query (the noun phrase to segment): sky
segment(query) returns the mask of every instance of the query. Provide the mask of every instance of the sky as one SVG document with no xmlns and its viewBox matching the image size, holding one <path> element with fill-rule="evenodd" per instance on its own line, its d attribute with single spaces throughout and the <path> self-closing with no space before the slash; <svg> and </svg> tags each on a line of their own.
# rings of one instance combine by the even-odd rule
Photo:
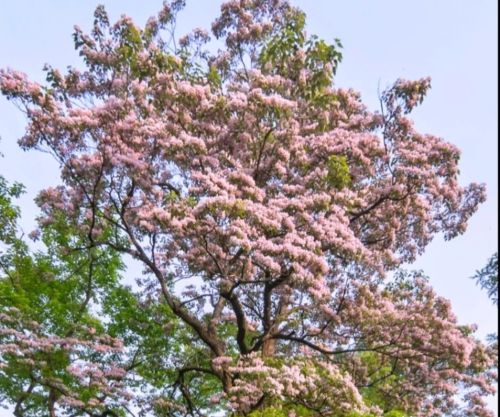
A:
<svg viewBox="0 0 500 417">
<path fill-rule="evenodd" d="M 424 270 L 438 294 L 450 299 L 460 322 L 466 324 L 477 323 L 479 338 L 498 330 L 497 311 L 485 294 L 470 278 L 498 248 L 498 118 L 498 51 L 498 5 L 496 0 L 424 0 L 414 1 L 388 0 L 291 0 L 307 13 L 308 33 L 315 33 L 326 40 L 341 39 L 344 58 L 338 70 L 336 86 L 357 89 L 370 109 L 378 109 L 378 92 L 399 78 L 413 79 L 428 76 L 432 77 L 432 88 L 422 106 L 412 114 L 418 131 L 440 136 L 462 149 L 460 167 L 462 184 L 477 182 L 486 184 L 488 198 L 471 220 L 467 231 L 462 236 L 446 242 L 438 236 L 411 268 Z M 0 2 L 0 68 L 10 67 L 24 72 L 37 81 L 43 81 L 42 67 L 46 62 L 59 69 L 82 65 L 72 41 L 73 26 L 77 24 L 85 30 L 91 27 L 93 11 L 98 4 L 104 4 L 113 20 L 126 13 L 141 25 L 161 8 L 162 0 L 78 0 L 19 0 Z M 37 212 L 33 199 L 41 189 L 59 182 L 57 165 L 48 155 L 31 151 L 23 153 L 15 142 L 23 135 L 24 117 L 13 104 L 0 97 L 0 151 L 4 156 L 0 161 L 0 174 L 12 181 L 19 181 L 26 186 L 27 192 L 19 202 L 24 214 L 22 224 L 26 233 L 34 229 Z M 195 27 L 208 27 L 217 14 L 221 1 L 187 0 L 187 6 L 178 23 L 177 29 L 180 36 Z"/>
</svg>

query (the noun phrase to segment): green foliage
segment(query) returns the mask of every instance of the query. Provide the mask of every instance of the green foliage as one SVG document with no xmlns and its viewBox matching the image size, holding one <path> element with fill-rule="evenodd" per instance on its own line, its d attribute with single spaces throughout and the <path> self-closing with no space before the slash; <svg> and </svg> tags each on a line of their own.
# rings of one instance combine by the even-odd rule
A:
<svg viewBox="0 0 500 417">
<path fill-rule="evenodd" d="M 375 352 L 361 352 L 358 357 L 367 368 L 367 372 L 372 380 L 381 382 L 378 384 L 360 389 L 364 402 L 369 406 L 376 406 L 384 410 L 388 410 L 382 415 L 385 417 L 409 417 L 409 414 L 397 409 L 397 404 L 393 404 L 384 393 L 384 387 L 389 390 L 391 386 L 396 386 L 400 381 L 401 376 L 396 373 L 391 364 L 386 362 L 384 357 Z"/>
<path fill-rule="evenodd" d="M 336 38 L 333 44 L 329 44 L 315 35 L 308 38 L 305 30 L 306 14 L 293 8 L 286 17 L 283 27 L 266 41 L 260 53 L 259 62 L 264 72 L 270 72 L 294 79 L 298 87 L 301 71 L 309 72 L 309 77 L 305 85 L 299 86 L 305 99 L 313 101 L 317 104 L 326 105 L 331 101 L 335 101 L 335 97 L 327 93 L 327 89 L 331 86 L 337 68 L 342 59 L 341 49 L 343 44 Z"/>
<path fill-rule="evenodd" d="M 487 291 L 487 293 L 492 302 L 496 305 L 498 304 L 498 253 L 494 253 L 488 261 L 487 265 L 476 273 L 473 277 L 481 288 Z"/>
<path fill-rule="evenodd" d="M 346 156 L 331 155 L 328 159 L 327 165 L 328 169 L 328 173 L 325 180 L 327 185 L 336 188 L 340 190 L 350 185 L 351 179 L 349 167 Z"/>
<path fill-rule="evenodd" d="M 142 302 L 138 296 L 130 288 L 123 286 L 118 286 L 108 292 L 103 302 L 103 312 L 111 320 L 106 330 L 111 336 L 121 338 L 128 347 L 136 352 L 137 362 L 136 372 L 142 377 L 148 380 L 153 386 L 160 387 L 166 384 L 172 376 L 165 372 L 166 365 L 172 356 L 179 353 L 180 345 L 175 336 L 179 324 L 167 307 L 163 304 Z M 152 368 L 151 363 L 155 363 L 157 365 Z"/>
<path fill-rule="evenodd" d="M 250 413 L 248 417 L 288 417 L 288 415 L 287 411 L 280 407 L 279 408 L 275 407 L 269 407 L 263 410 L 253 411 L 255 412 Z"/>
<path fill-rule="evenodd" d="M 38 323 L 37 332 L 44 335 L 59 337 L 86 337 L 80 329 L 91 327 L 99 334 L 104 332 L 106 325 L 94 312 L 92 306 L 106 291 L 117 285 L 119 273 L 122 268 L 120 258 L 110 250 L 88 247 L 87 237 L 76 230 L 61 213 L 51 225 L 41 227 L 41 238 L 46 250 L 31 251 L 19 235 L 17 221 L 20 215 L 18 208 L 13 205 L 12 198 L 18 197 L 23 187 L 17 184 L 10 187 L 2 177 L 0 184 L 0 204 L 1 218 L 4 223 L 0 237 L 0 242 L 5 249 L 0 255 L 0 313 L 16 311 L 18 331 L 29 332 L 31 323 Z M 34 363 L 30 364 L 15 356 L 3 355 L 4 367 L 0 369 L 0 401 L 20 398 L 29 384 L 38 381 L 32 394 L 24 403 L 25 408 L 30 410 L 25 416 L 40 415 L 46 407 L 49 388 L 42 382 L 58 379 L 67 387 L 74 386 L 74 377 L 68 374 L 67 367 L 72 363 L 68 352 L 61 348 L 46 351 L 42 349 L 33 356 Z M 82 399 L 95 395 L 92 387 L 79 393 Z M 80 247 L 86 248 L 69 250 Z"/>
<path fill-rule="evenodd" d="M 214 67 L 213 65 L 209 67 L 209 70 L 207 76 L 208 83 L 212 86 L 216 88 L 221 88 L 222 84 L 222 79 L 220 74 L 217 70 L 215 66 Z"/>
<path fill-rule="evenodd" d="M 284 71 L 284 65 L 304 44 L 306 40 L 305 33 L 305 13 L 301 12 L 289 13 L 287 21 L 281 31 L 272 37 L 262 49 L 259 59 L 263 68 L 267 65 L 272 67 L 277 73 Z"/>
<path fill-rule="evenodd" d="M 307 84 L 310 86 L 309 96 L 313 99 L 318 97 L 327 87 L 331 86 L 333 78 L 336 72 L 337 67 L 342 58 L 342 54 L 338 50 L 343 46 L 337 38 L 333 44 L 327 44 L 324 40 L 320 39 L 316 36 L 312 36 L 308 41 L 306 45 L 306 67 L 313 73 L 311 81 Z"/>
<path fill-rule="evenodd" d="M 0 240 L 8 244 L 12 244 L 15 240 L 16 224 L 20 214 L 19 212 L 19 208 L 11 203 L 11 200 L 20 196 L 24 192 L 24 188 L 21 184 L 17 183 L 10 185 L 7 182 L 4 177 L 0 176 Z"/>
<path fill-rule="evenodd" d="M 288 417 L 292 412 L 298 417 L 314 417 L 314 412 L 301 405 L 297 405 L 287 406 L 283 406 L 279 406 L 267 407 L 262 410 L 258 410 L 254 411 L 247 416 L 250 417 Z"/>
<path fill-rule="evenodd" d="M 396 410 L 392 410 L 384 414 L 384 417 L 408 417 L 408 414 L 401 411 Z"/>
</svg>

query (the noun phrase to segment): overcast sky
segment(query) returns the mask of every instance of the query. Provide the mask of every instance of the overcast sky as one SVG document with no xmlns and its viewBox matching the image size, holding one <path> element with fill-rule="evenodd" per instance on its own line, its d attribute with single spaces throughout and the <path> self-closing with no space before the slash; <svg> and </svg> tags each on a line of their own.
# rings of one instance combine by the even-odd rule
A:
<svg viewBox="0 0 500 417">
<path fill-rule="evenodd" d="M 398 78 L 432 77 L 432 89 L 421 107 L 414 112 L 413 118 L 419 131 L 441 136 L 459 147 L 463 151 L 460 165 L 462 185 L 474 182 L 487 183 L 488 198 L 471 221 L 465 234 L 447 243 L 438 236 L 412 268 L 423 269 L 439 294 L 450 299 L 461 323 L 477 323 L 480 337 L 497 330 L 496 308 L 470 278 L 497 249 L 498 172 L 497 31 L 497 0 L 426 0 L 412 1 L 390 0 L 291 0 L 308 14 L 308 33 L 316 33 L 328 41 L 339 37 L 344 47 L 344 59 L 339 68 L 336 85 L 357 89 L 372 110 L 378 107 L 377 90 L 386 87 Z M 0 68 L 9 67 L 23 71 L 36 81 L 43 81 L 42 68 L 45 62 L 63 70 L 67 65 L 80 66 L 80 61 L 72 42 L 73 24 L 88 30 L 93 20 L 92 13 L 98 3 L 104 4 L 113 20 L 125 13 L 141 25 L 161 8 L 162 0 L 109 0 L 105 1 L 83 0 L 18 0 L 2 2 L 0 12 Z M 0 152 L 5 155 L 0 161 L 0 175 L 25 184 L 28 192 L 20 201 L 24 215 L 22 225 L 27 233 L 34 228 L 37 211 L 32 201 L 38 191 L 59 181 L 57 165 L 46 155 L 34 152 L 24 153 L 18 149 L 16 141 L 23 133 L 24 117 L 13 105 L 0 96 Z M 221 1 L 187 0 L 187 7 L 178 24 L 178 35 L 195 27 L 208 27 L 218 11 Z"/>
</svg>

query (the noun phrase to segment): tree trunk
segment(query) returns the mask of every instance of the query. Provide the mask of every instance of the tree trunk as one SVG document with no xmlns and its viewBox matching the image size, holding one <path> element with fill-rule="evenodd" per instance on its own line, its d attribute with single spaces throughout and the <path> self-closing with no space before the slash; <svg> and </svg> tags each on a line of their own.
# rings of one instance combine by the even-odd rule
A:
<svg viewBox="0 0 500 417">
<path fill-rule="evenodd" d="M 271 357 L 275 356 L 276 342 L 274 339 L 265 339 L 263 342 L 262 353 L 262 357 L 264 358 Z"/>
</svg>

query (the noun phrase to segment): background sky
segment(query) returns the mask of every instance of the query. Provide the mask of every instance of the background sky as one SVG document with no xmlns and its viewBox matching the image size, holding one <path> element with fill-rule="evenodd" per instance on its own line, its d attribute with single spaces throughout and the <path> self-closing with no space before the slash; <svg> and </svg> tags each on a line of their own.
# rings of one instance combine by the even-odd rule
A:
<svg viewBox="0 0 500 417">
<path fill-rule="evenodd" d="M 482 268 L 498 246 L 498 143 L 498 95 L 498 39 L 497 0 L 424 0 L 414 1 L 388 0 L 291 0 L 308 14 L 308 32 L 317 34 L 329 42 L 338 37 L 344 45 L 343 58 L 336 79 L 337 86 L 353 88 L 361 92 L 363 100 L 373 110 L 378 108 L 378 89 L 382 90 L 398 78 L 432 77 L 432 88 L 426 100 L 412 115 L 418 130 L 440 136 L 458 146 L 463 151 L 460 165 L 462 185 L 478 181 L 487 185 L 488 198 L 470 222 L 467 233 L 447 243 L 437 236 L 421 257 L 410 267 L 424 270 L 439 294 L 449 298 L 461 323 L 477 323 L 479 338 L 497 331 L 497 310 L 470 278 L 476 270 Z M 10 67 L 24 72 L 37 81 L 43 81 L 42 67 L 46 62 L 59 69 L 82 65 L 72 43 L 73 25 L 77 24 L 86 30 L 91 27 L 93 10 L 100 3 L 106 6 L 112 21 L 125 13 L 141 26 L 161 8 L 162 0 L 81 0 L 77 1 L 57 0 L 2 0 L 0 4 L 0 68 Z M 59 181 L 57 165 L 48 155 L 35 152 L 22 152 L 15 142 L 23 135 L 24 117 L 13 105 L 0 96 L 0 152 L 5 155 L 0 160 L 0 174 L 9 180 L 24 183 L 28 192 L 19 202 L 23 212 L 22 226 L 27 234 L 35 227 L 36 207 L 32 200 L 40 190 Z M 178 23 L 177 34 L 181 35 L 196 27 L 208 28 L 218 12 L 221 1 L 187 0 L 187 6 Z M 496 401 L 491 400 L 492 407 L 497 410 Z"/>
</svg>

